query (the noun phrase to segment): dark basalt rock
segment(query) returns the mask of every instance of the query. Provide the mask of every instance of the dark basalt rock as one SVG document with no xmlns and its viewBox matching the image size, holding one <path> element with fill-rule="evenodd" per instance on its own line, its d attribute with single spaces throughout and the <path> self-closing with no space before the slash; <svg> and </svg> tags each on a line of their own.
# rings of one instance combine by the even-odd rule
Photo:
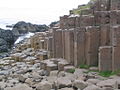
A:
<svg viewBox="0 0 120 90">
<path fill-rule="evenodd" d="M 48 26 L 44 25 L 39 25 L 23 22 L 25 21 L 21 21 L 17 23 L 13 26 L 13 27 L 12 31 L 17 35 L 21 34 L 25 34 L 29 32 L 40 32 L 47 31 L 48 30 Z"/>
<path fill-rule="evenodd" d="M 15 41 L 15 37 L 12 31 L 10 30 L 8 30 L 0 29 L 0 53 L 3 52 L 7 52 L 10 47 L 11 49 L 12 44 L 13 45 Z"/>
</svg>

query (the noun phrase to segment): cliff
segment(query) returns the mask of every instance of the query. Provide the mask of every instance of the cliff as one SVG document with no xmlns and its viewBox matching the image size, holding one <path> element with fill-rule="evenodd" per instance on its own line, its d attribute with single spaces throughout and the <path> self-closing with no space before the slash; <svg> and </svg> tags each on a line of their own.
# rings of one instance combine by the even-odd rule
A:
<svg viewBox="0 0 120 90">
<path fill-rule="evenodd" d="M 120 9 L 119 5 L 120 1 L 118 0 L 94 0 L 96 1 L 91 1 L 86 5 L 80 5 L 78 9 L 70 11 L 70 15 L 65 15 L 61 17 L 60 18 L 60 27 L 56 29 L 57 28 L 53 29 L 53 45 L 54 43 L 53 52 L 53 57 L 59 58 L 63 58 L 68 60 L 68 62 L 76 66 L 83 64 L 91 66 L 99 66 L 99 70 L 102 71 L 115 71 L 120 69 L 119 56 L 120 49 L 119 48 L 119 41 L 120 43 L 119 37 L 120 19 L 119 21 L 120 15 Z M 76 12 L 77 10 L 77 14 Z"/>
</svg>

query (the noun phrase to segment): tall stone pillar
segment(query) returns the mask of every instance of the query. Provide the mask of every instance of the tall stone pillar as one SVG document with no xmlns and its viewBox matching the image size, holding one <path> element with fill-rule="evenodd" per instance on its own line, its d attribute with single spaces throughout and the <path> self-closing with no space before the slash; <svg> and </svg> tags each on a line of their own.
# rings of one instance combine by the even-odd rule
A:
<svg viewBox="0 0 120 90">
<path fill-rule="evenodd" d="M 86 60 L 85 62 L 85 28 L 79 28 L 75 30 L 74 35 L 74 65 L 77 66 L 82 65 L 80 64 L 85 64 Z"/>
<path fill-rule="evenodd" d="M 65 32 L 65 49 L 64 47 L 65 51 L 65 59 L 69 61 L 68 62 L 71 64 L 74 64 L 74 29 L 70 29 L 63 32 Z"/>
<path fill-rule="evenodd" d="M 112 46 L 103 46 L 99 48 L 99 71 L 112 71 Z"/>
<path fill-rule="evenodd" d="M 91 66 L 96 65 L 94 66 L 98 65 L 98 51 L 100 44 L 100 31 L 98 27 L 87 27 L 86 30 L 86 39 L 85 50 L 86 60 L 86 64 Z"/>
</svg>

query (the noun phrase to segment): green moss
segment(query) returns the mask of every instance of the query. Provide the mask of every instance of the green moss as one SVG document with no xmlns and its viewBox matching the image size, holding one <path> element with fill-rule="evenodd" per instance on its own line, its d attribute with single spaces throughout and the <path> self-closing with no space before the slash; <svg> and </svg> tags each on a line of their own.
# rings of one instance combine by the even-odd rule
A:
<svg viewBox="0 0 120 90">
<path fill-rule="evenodd" d="M 109 77 L 113 75 L 117 75 L 120 74 L 120 70 L 114 72 L 110 71 L 107 71 L 99 72 L 99 75 L 105 77 Z"/>
<path fill-rule="evenodd" d="M 99 75 L 105 77 L 109 77 L 114 74 L 113 73 L 112 71 L 102 71 L 104 72 L 99 72 Z"/>
<path fill-rule="evenodd" d="M 86 9 L 91 7 L 89 6 L 91 5 L 87 4 L 82 6 L 81 6 L 76 9 L 73 9 L 72 12 L 74 14 L 81 14 L 81 11 Z"/>
<path fill-rule="evenodd" d="M 70 69 L 66 72 L 73 73 L 75 72 L 75 69 Z"/>
<path fill-rule="evenodd" d="M 83 64 L 82 64 L 78 66 L 80 67 L 78 68 L 89 69 L 90 66 Z"/>
</svg>

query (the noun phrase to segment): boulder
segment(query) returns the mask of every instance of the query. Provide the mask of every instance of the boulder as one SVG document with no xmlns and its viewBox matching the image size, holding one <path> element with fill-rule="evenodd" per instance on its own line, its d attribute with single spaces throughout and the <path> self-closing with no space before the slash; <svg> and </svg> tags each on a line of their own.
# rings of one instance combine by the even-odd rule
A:
<svg viewBox="0 0 120 90">
<path fill-rule="evenodd" d="M 60 88 L 62 89 L 57 89 L 60 90 L 75 90 L 72 88 Z"/>
<path fill-rule="evenodd" d="M 3 90 L 34 90 L 25 84 L 17 84 L 16 86 L 12 87 L 8 87 Z"/>
<path fill-rule="evenodd" d="M 92 84 L 96 84 L 102 80 L 96 79 L 88 79 L 87 82 Z"/>
<path fill-rule="evenodd" d="M 111 79 L 107 79 L 109 80 L 105 80 L 97 83 L 97 86 L 102 87 L 110 87 L 116 89 L 118 88 L 117 80 Z"/>
<path fill-rule="evenodd" d="M 77 88 L 81 90 L 82 90 L 88 86 L 88 83 L 85 82 L 81 80 L 75 80 L 73 83 L 73 87 Z"/>
<path fill-rule="evenodd" d="M 36 90 L 51 90 L 52 87 L 50 83 L 46 81 L 45 81 L 38 83 L 36 86 Z"/>
<path fill-rule="evenodd" d="M 9 46 L 13 45 L 15 41 L 15 39 L 14 35 L 11 30 L 6 30 L 0 29 L 0 38 L 4 39 L 6 41 Z"/>
<path fill-rule="evenodd" d="M 8 46 L 6 41 L 2 38 L 0 38 L 0 52 L 4 52 L 8 51 Z"/>
<path fill-rule="evenodd" d="M 71 80 L 66 77 L 61 77 L 57 79 L 56 84 L 58 87 L 59 88 L 71 87 L 72 85 L 72 84 Z"/>
<path fill-rule="evenodd" d="M 24 83 L 26 79 L 24 76 L 20 75 L 18 78 L 20 82 Z"/>
<path fill-rule="evenodd" d="M 89 86 L 82 90 L 103 90 L 97 86 L 93 85 L 91 85 Z"/>
<path fill-rule="evenodd" d="M 39 25 L 23 22 L 25 21 L 20 21 L 14 25 L 12 31 L 13 29 L 13 33 L 14 31 L 16 35 L 23 34 L 30 32 L 42 32 L 47 30 L 49 28 L 45 25 Z"/>
</svg>

